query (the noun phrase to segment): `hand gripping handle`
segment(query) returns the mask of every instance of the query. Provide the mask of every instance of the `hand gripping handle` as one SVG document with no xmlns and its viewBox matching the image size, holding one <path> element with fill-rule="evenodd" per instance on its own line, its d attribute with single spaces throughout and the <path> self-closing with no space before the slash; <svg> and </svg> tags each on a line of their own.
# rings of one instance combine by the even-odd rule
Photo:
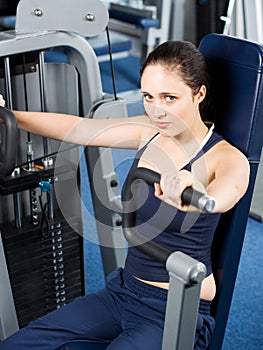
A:
<svg viewBox="0 0 263 350">
<path fill-rule="evenodd" d="M 215 205 L 215 200 L 211 197 L 196 190 L 191 187 L 186 187 L 184 191 L 182 193 L 182 202 L 185 204 L 190 204 L 200 209 L 205 211 L 210 212 L 212 211 Z M 150 185 L 154 186 L 154 183 L 159 183 L 162 176 L 158 173 L 149 169 L 141 167 L 142 168 L 136 168 L 132 174 L 131 176 L 133 180 L 132 181 L 136 179 L 141 179 L 143 180 Z"/>
<path fill-rule="evenodd" d="M 0 106 L 0 119 L 4 122 L 0 124 L 0 128 L 4 128 L 1 138 L 0 151 L 0 176 L 6 176 L 11 175 L 15 167 L 16 163 L 16 159 L 18 140 L 18 127 L 16 119 L 13 113 L 8 109 L 4 107 Z"/>
<path fill-rule="evenodd" d="M 149 169 L 141 167 L 139 167 L 129 173 L 128 177 L 127 177 L 123 194 L 123 223 L 124 233 L 130 245 L 133 245 L 144 253 L 150 256 L 157 261 L 165 264 L 167 259 L 171 253 L 169 250 L 152 241 L 145 241 L 145 238 L 139 233 L 135 227 L 136 219 L 136 213 L 130 206 L 130 201 L 133 195 L 131 191 L 131 185 L 136 179 L 140 179 L 146 182 L 147 184 L 152 185 L 160 182 L 160 174 Z M 186 204 L 190 204 L 194 205 L 203 210 L 206 210 L 214 206 L 214 200 L 209 197 L 209 201 L 213 203 L 205 206 L 203 203 L 203 197 L 207 196 L 195 190 L 191 187 L 187 187 L 183 192 L 182 197 L 182 201 Z"/>
</svg>

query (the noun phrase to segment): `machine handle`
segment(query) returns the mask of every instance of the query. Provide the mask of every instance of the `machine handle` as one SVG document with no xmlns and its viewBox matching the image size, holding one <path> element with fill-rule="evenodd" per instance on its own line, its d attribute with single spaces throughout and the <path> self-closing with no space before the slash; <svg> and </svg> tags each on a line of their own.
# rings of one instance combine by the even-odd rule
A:
<svg viewBox="0 0 263 350">
<path fill-rule="evenodd" d="M 212 212 L 215 206 L 215 202 L 214 198 L 196 190 L 191 187 L 188 187 L 183 191 L 182 196 L 182 200 L 184 204 L 190 204 L 204 211 L 208 212 Z"/>
<path fill-rule="evenodd" d="M 182 202 L 185 204 L 190 204 L 198 208 L 207 212 L 211 212 L 214 208 L 215 204 L 215 200 L 211 197 L 196 190 L 191 187 L 187 187 L 182 193 Z M 154 183 L 160 183 L 161 174 L 146 168 L 140 167 L 134 170 L 131 176 L 132 177 L 132 181 L 136 179 L 141 179 L 150 185 L 154 186 Z"/>
<path fill-rule="evenodd" d="M 134 180 L 140 179 L 146 182 L 147 184 L 152 185 L 160 182 L 160 174 L 147 168 L 139 167 L 132 171 L 128 176 L 125 185 L 123 196 L 123 227 L 125 236 L 130 245 L 136 246 L 137 249 L 148 255 L 157 261 L 165 264 L 171 252 L 167 249 L 152 241 L 145 241 L 145 237 L 139 233 L 135 227 L 136 217 L 136 212 L 131 207 L 131 199 L 132 197 L 131 186 Z M 195 190 L 191 187 L 187 187 L 182 194 L 182 199 L 185 204 L 192 204 L 203 210 L 209 211 L 213 208 L 215 203 L 214 199 Z"/>
<path fill-rule="evenodd" d="M 3 137 L 0 146 L 0 176 L 6 176 L 11 175 L 16 165 L 16 159 L 17 149 L 16 145 L 18 144 L 18 127 L 16 119 L 12 111 L 4 107 L 0 106 L 0 118 L 3 122 L 0 126 L 4 128 Z"/>
</svg>

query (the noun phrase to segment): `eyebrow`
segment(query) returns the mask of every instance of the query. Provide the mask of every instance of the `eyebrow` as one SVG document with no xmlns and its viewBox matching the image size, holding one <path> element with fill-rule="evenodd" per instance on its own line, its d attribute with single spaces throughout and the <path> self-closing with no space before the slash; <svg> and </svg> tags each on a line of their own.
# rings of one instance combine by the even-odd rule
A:
<svg viewBox="0 0 263 350">
<path fill-rule="evenodd" d="M 164 91 L 162 92 L 160 92 L 159 95 L 163 95 L 176 94 L 177 96 L 178 93 L 177 92 L 167 91 L 168 92 Z M 150 92 L 146 91 L 141 91 L 142 94 L 152 94 Z"/>
</svg>

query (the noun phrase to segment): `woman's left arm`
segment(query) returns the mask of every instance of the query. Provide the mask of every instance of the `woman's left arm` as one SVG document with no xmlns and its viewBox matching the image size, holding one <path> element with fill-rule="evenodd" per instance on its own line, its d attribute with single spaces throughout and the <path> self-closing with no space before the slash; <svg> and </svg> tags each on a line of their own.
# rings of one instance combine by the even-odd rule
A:
<svg viewBox="0 0 263 350">
<path fill-rule="evenodd" d="M 248 160 L 240 151 L 226 143 L 219 151 L 213 154 L 213 165 L 211 168 L 210 180 L 205 186 L 199 179 L 198 170 L 192 171 L 182 170 L 176 173 L 165 174 L 161 176 L 160 184 L 155 184 L 155 195 L 161 200 L 181 210 L 190 211 L 197 211 L 198 209 L 192 206 L 186 205 L 181 201 L 182 193 L 186 187 L 191 186 L 195 189 L 214 198 L 215 200 L 215 206 L 212 212 L 225 212 L 232 208 L 242 197 L 245 193 L 248 187 L 250 170 Z"/>
<path fill-rule="evenodd" d="M 243 196 L 248 188 L 250 171 L 249 163 L 245 155 L 235 148 L 231 146 L 225 149 L 224 156 L 218 159 L 217 165 L 215 168 L 214 177 L 212 181 L 208 184 L 207 189 L 207 194 L 215 199 L 215 205 L 214 212 L 224 212 L 232 208 Z"/>
</svg>

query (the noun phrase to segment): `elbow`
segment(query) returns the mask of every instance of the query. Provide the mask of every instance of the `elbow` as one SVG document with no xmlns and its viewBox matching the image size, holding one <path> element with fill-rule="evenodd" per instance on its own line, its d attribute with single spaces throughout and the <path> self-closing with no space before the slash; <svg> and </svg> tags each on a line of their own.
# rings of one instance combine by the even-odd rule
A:
<svg viewBox="0 0 263 350">
<path fill-rule="evenodd" d="M 248 160 L 244 169 L 243 173 L 242 171 L 242 176 L 240 176 L 240 181 L 237 181 L 235 185 L 237 194 L 237 203 L 240 199 L 244 198 L 243 197 L 246 193 L 248 189 L 250 181 L 250 166 Z"/>
</svg>

